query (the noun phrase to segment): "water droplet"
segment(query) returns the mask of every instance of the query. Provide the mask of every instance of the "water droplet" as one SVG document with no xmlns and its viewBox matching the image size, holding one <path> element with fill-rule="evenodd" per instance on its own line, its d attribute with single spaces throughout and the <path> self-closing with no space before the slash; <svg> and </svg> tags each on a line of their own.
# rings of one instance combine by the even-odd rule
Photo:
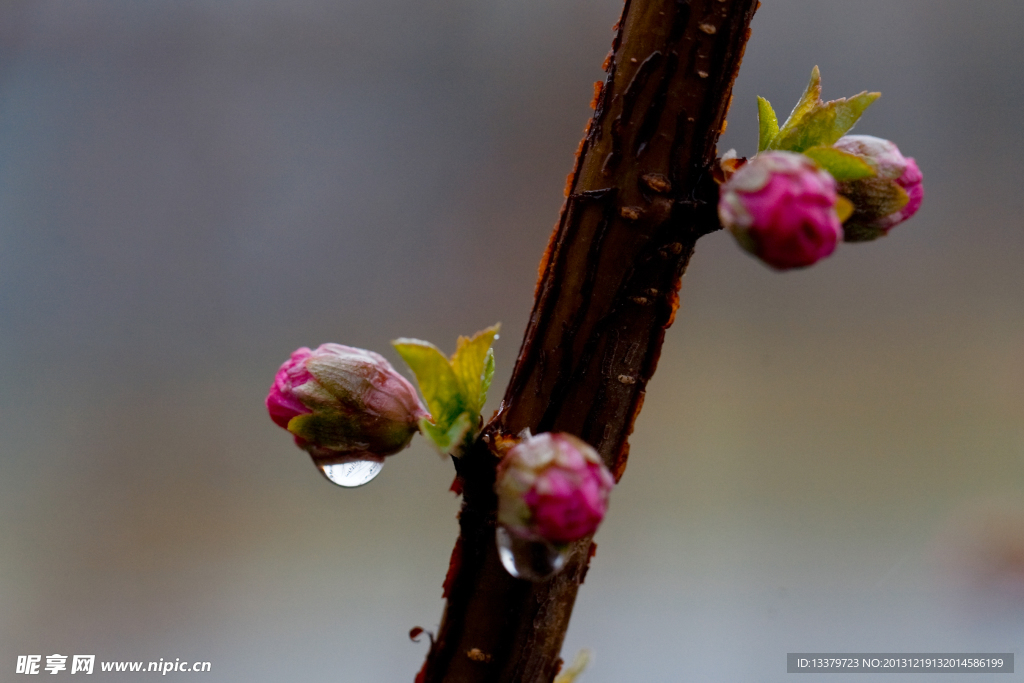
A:
<svg viewBox="0 0 1024 683">
<path fill-rule="evenodd" d="M 507 572 L 513 577 L 533 581 L 542 581 L 553 575 L 563 568 L 569 553 L 569 546 L 556 546 L 543 540 L 523 538 L 509 532 L 503 526 L 498 526 L 496 533 L 496 542 L 500 559 Z"/>
<path fill-rule="evenodd" d="M 317 465 L 323 474 L 333 483 L 340 486 L 349 488 L 362 486 L 374 479 L 381 471 L 383 463 L 378 461 L 364 460 L 335 464 L 329 464 Z"/>
</svg>

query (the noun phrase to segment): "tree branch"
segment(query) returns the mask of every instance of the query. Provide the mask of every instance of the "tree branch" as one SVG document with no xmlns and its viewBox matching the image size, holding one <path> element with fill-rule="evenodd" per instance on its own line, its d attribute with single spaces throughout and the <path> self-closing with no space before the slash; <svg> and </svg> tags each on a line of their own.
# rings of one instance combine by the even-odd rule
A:
<svg viewBox="0 0 1024 683">
<path fill-rule="evenodd" d="M 675 315 L 681 278 L 699 236 L 718 229 L 717 188 L 710 173 L 757 0 L 626 0 L 607 63 L 608 80 L 595 98 L 595 113 L 580 147 L 559 222 L 544 257 L 533 310 L 512 378 L 500 408 L 471 450 L 455 462 L 464 495 L 459 537 L 445 584 L 446 607 L 441 626 L 416 683 L 551 683 L 561 664 L 559 655 L 576 595 L 596 546 L 587 538 L 576 543 L 564 570 L 540 584 L 514 579 L 501 567 L 494 541 L 496 498 L 493 492 L 497 456 L 492 450 L 498 439 L 524 430 L 572 432 L 594 446 L 617 477 L 622 477 L 628 454 L 628 437 L 641 406 L 646 384 L 656 368 L 665 332 Z"/>
</svg>

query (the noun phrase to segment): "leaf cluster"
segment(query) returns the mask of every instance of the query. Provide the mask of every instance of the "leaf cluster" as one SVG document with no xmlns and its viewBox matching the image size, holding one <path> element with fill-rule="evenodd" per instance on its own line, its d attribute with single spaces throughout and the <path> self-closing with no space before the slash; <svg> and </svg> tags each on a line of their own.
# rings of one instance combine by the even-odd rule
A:
<svg viewBox="0 0 1024 683">
<path fill-rule="evenodd" d="M 769 150 L 790 151 L 805 154 L 827 171 L 838 181 L 848 181 L 875 176 L 875 171 L 865 160 L 855 155 L 834 148 L 831 146 L 850 130 L 868 107 L 881 95 L 876 92 L 862 92 L 849 98 L 842 98 L 826 102 L 821 100 L 821 84 L 819 68 L 815 65 L 807 88 L 788 118 L 780 127 L 777 116 L 768 100 L 758 96 L 759 132 L 758 152 Z"/>
<path fill-rule="evenodd" d="M 470 338 L 459 336 L 455 353 L 449 359 L 433 344 L 418 339 L 402 338 L 394 340 L 392 344 L 414 373 L 427 407 L 431 414 L 431 419 L 422 419 L 419 426 L 422 432 L 442 454 L 460 455 L 462 446 L 473 438 L 480 425 L 480 416 L 495 369 L 492 343 L 497 338 L 500 324 L 481 330 Z"/>
</svg>

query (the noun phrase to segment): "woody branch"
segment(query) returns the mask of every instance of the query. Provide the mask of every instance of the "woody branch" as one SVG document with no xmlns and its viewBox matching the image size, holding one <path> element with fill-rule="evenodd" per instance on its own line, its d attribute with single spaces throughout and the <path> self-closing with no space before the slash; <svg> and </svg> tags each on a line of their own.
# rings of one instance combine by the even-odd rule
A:
<svg viewBox="0 0 1024 683">
<path fill-rule="evenodd" d="M 523 430 L 570 432 L 593 444 L 617 478 L 623 476 L 628 454 L 628 438 L 678 304 L 679 283 L 698 238 L 721 227 L 716 212 L 718 189 L 712 177 L 717 139 L 724 129 L 734 80 L 740 64 L 757 0 L 627 0 L 606 62 L 607 80 L 595 95 L 593 119 L 589 123 L 566 188 L 567 198 L 543 259 L 533 309 L 514 371 L 499 411 L 465 455 L 454 460 L 464 496 L 459 535 L 445 586 L 447 608 L 417 683 L 550 683 L 561 665 L 559 655 L 575 598 L 596 546 L 587 537 L 575 543 L 565 570 L 537 584 L 512 578 L 502 567 L 494 545 L 496 499 L 494 487 L 498 442 Z"/>
</svg>

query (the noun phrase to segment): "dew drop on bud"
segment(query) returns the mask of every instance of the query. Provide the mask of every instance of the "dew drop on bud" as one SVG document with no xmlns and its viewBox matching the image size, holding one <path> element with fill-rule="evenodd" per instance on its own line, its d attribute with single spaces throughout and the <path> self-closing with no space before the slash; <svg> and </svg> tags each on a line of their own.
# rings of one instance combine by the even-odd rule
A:
<svg viewBox="0 0 1024 683">
<path fill-rule="evenodd" d="M 362 460 L 335 464 L 323 464 L 317 466 L 329 481 L 339 486 L 349 488 L 362 486 L 373 480 L 381 471 L 383 463 L 378 461 L 370 460 Z"/>
<path fill-rule="evenodd" d="M 496 530 L 496 540 L 499 557 L 505 570 L 513 577 L 532 581 L 542 581 L 552 576 L 564 567 L 569 553 L 569 545 L 559 547 L 540 539 L 523 538 L 511 533 L 504 527 L 499 525 Z"/>
</svg>

